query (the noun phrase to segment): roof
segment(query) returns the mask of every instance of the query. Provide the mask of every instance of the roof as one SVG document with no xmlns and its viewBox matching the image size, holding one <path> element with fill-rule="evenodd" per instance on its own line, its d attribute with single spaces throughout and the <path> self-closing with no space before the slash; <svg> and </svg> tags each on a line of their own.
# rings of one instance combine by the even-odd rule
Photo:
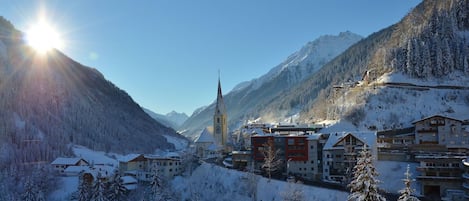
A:
<svg viewBox="0 0 469 201">
<path fill-rule="evenodd" d="M 445 116 L 439 115 L 432 115 L 434 116 L 427 117 L 423 119 L 412 122 L 412 124 L 415 124 L 419 122 L 424 121 L 431 118 L 439 117 L 447 119 L 450 119 L 455 121 L 464 122 L 461 120 Z"/>
<path fill-rule="evenodd" d="M 80 160 L 82 160 L 87 163 L 88 163 L 87 161 L 81 158 L 69 158 L 59 157 L 57 158 L 50 164 L 55 165 L 74 165 L 78 164 Z"/>
<path fill-rule="evenodd" d="M 129 162 L 141 156 L 143 154 L 130 154 L 123 156 L 119 158 L 119 161 L 122 162 Z"/>
<path fill-rule="evenodd" d="M 210 132 L 208 128 L 205 128 L 196 139 L 194 142 L 197 143 L 213 143 L 215 142 L 214 138 L 212 134 L 212 132 Z"/>
<path fill-rule="evenodd" d="M 329 138 L 324 146 L 323 150 L 339 149 L 335 147 L 334 146 L 334 145 L 348 135 L 352 135 L 353 136 L 364 143 L 368 146 L 372 146 L 376 144 L 376 132 L 340 132 L 336 133 L 330 133 Z"/>
<path fill-rule="evenodd" d="M 121 178 L 124 184 L 138 183 L 136 182 L 138 182 L 137 179 L 133 178 L 135 177 L 129 176 L 122 176 Z"/>
<path fill-rule="evenodd" d="M 78 173 L 83 171 L 84 172 L 89 170 L 91 168 L 88 166 L 71 166 L 67 167 L 64 171 L 64 172 L 69 173 Z"/>
</svg>

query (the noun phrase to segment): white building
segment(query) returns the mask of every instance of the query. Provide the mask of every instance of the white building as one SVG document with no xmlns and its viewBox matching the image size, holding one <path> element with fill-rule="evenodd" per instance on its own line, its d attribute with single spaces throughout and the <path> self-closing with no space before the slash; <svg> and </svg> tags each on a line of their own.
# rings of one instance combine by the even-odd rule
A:
<svg viewBox="0 0 469 201">
<path fill-rule="evenodd" d="M 330 182 L 347 183 L 351 180 L 354 166 L 355 166 L 357 157 L 359 152 L 362 151 L 365 144 L 367 149 L 370 150 L 373 159 L 377 160 L 376 136 L 376 132 L 340 132 L 338 133 L 331 133 L 323 149 L 323 181 Z"/>
<path fill-rule="evenodd" d="M 89 164 L 87 161 L 81 158 L 72 158 L 58 157 L 51 163 L 52 167 L 59 172 L 59 173 L 64 174 L 65 169 L 66 169 L 71 166 L 88 166 Z"/>
<path fill-rule="evenodd" d="M 195 144 L 196 157 L 197 156 L 202 159 L 216 158 L 221 157 L 221 152 L 223 151 L 223 147 L 217 144 L 212 134 L 213 132 L 212 133 L 213 128 L 207 127 L 200 134 L 196 139 L 194 142 Z"/>
</svg>

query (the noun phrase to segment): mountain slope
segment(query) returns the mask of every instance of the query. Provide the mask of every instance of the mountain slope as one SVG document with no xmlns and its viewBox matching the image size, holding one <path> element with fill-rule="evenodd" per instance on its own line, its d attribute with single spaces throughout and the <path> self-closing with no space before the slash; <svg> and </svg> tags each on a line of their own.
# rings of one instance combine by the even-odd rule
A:
<svg viewBox="0 0 469 201">
<path fill-rule="evenodd" d="M 174 129 L 178 129 L 188 118 L 188 116 L 184 113 L 178 113 L 174 111 L 171 112 L 164 115 L 156 113 L 148 109 L 144 108 L 142 108 L 148 115 L 159 122 L 168 127 L 170 127 Z"/>
<path fill-rule="evenodd" d="M 441 114 L 463 119 L 468 118 L 467 112 L 469 108 L 468 78 L 469 72 L 468 58 L 469 38 L 469 1 L 444 1 L 428 0 L 421 3 L 398 23 L 371 35 L 353 46 L 326 65 L 322 69 L 286 94 L 271 103 L 260 113 L 265 114 L 269 112 L 292 102 L 300 102 L 301 112 L 300 121 L 309 123 L 326 119 L 340 119 L 349 121 L 361 128 L 369 128 L 386 129 L 409 126 L 412 121 L 430 115 Z M 417 85 L 425 87 L 401 87 Z M 388 83 L 396 83 L 401 86 L 392 85 Z M 357 81 L 361 82 L 357 85 L 353 85 Z"/>
<path fill-rule="evenodd" d="M 52 160 L 59 155 L 70 155 L 69 143 L 82 145 L 97 150 L 111 151 L 117 153 L 140 152 L 150 153 L 157 149 L 173 149 L 174 145 L 167 142 L 165 136 L 170 136 L 184 140 L 183 136 L 177 135 L 175 131 L 160 124 L 147 115 L 132 99 L 129 95 L 104 78 L 97 70 L 79 64 L 56 50 L 52 51 L 45 55 L 36 54 L 30 47 L 24 44 L 21 34 L 6 20 L 0 17 L 0 155 L 0 170 L 3 166 L 24 164 L 41 161 L 47 162 Z"/>
<path fill-rule="evenodd" d="M 349 32 L 344 32 L 336 36 L 329 35 L 323 36 L 307 44 L 298 51 L 289 56 L 286 60 L 261 77 L 248 82 L 241 83 L 230 92 L 224 96 L 230 128 L 236 128 L 243 121 L 253 117 L 259 116 L 259 111 L 266 105 L 273 101 L 273 98 L 288 91 L 292 87 L 301 82 L 319 69 L 326 63 L 363 37 Z M 181 127 L 182 129 L 193 130 L 200 129 L 211 124 L 214 108 L 214 103 L 204 108 L 196 111 Z M 287 113 L 291 108 L 286 106 L 278 112 Z M 192 133 L 188 132 L 189 136 Z"/>
</svg>

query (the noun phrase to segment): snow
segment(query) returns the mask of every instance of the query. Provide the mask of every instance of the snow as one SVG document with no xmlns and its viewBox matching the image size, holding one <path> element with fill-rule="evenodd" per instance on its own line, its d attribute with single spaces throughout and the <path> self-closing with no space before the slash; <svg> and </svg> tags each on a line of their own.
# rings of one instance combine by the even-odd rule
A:
<svg viewBox="0 0 469 201">
<path fill-rule="evenodd" d="M 111 155 L 101 151 L 95 151 L 79 145 L 73 145 L 72 149 L 75 156 L 83 158 L 91 164 L 102 164 L 111 165 L 114 167 L 118 167 L 118 161 L 119 160 L 115 159 L 117 157 L 123 157 L 120 155 L 116 154 L 112 154 L 114 158 L 110 158 L 112 157 L 111 156 Z"/>
<path fill-rule="evenodd" d="M 81 159 L 82 158 L 66 158 L 60 157 L 58 158 L 57 158 L 50 164 L 54 165 L 58 164 L 63 165 L 74 165 L 78 163 Z"/>
<path fill-rule="evenodd" d="M 174 144 L 175 149 L 178 150 L 182 150 L 187 148 L 188 145 L 189 147 L 189 142 L 186 140 L 184 140 L 180 138 L 172 137 L 174 136 L 163 135 L 169 143 Z"/>
<path fill-rule="evenodd" d="M 420 164 L 416 163 L 405 162 L 389 161 L 375 161 L 374 164 L 379 174 L 378 179 L 381 181 L 380 188 L 388 192 L 397 194 L 399 190 L 404 189 L 404 182 L 401 180 L 405 178 L 404 174 L 406 171 L 407 165 L 410 164 L 410 172 L 413 179 L 415 179 L 419 174 L 415 168 Z M 421 191 L 416 181 L 414 180 L 411 186 L 415 191 L 416 195 L 420 195 Z"/>
<path fill-rule="evenodd" d="M 6 62 L 7 58 L 8 58 L 7 51 L 8 51 L 6 46 L 3 42 L 3 41 L 0 40 L 0 61 L 2 62 Z"/>
<path fill-rule="evenodd" d="M 51 193 L 49 201 L 50 200 L 58 200 L 56 201 L 63 200 L 68 200 L 69 196 L 78 189 L 78 177 L 60 177 L 59 180 L 59 184 L 60 188 Z"/>
<path fill-rule="evenodd" d="M 204 163 L 196 169 L 190 177 L 184 177 L 178 176 L 171 182 L 175 192 L 180 192 L 181 200 L 198 197 L 201 200 L 252 200 L 248 194 L 249 189 L 248 185 L 253 183 L 252 180 L 252 176 L 249 176 L 244 172 L 223 168 L 212 164 Z M 270 182 L 265 178 L 255 175 L 253 176 L 259 179 L 258 184 L 256 189 L 257 193 L 257 200 L 271 200 L 273 201 L 282 200 L 282 193 L 288 186 L 288 182 L 272 180 Z M 346 200 L 348 193 L 340 191 L 302 185 L 297 187 L 302 189 L 305 195 L 305 197 L 312 201 L 317 200 Z"/>
</svg>

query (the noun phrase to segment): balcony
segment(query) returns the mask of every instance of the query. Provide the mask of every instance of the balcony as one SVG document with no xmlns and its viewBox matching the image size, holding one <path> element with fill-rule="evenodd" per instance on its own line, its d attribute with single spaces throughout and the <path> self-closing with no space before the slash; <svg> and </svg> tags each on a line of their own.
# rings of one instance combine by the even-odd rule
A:
<svg viewBox="0 0 469 201">
<path fill-rule="evenodd" d="M 469 173 L 466 173 L 462 174 L 462 177 L 465 179 L 469 179 Z"/>
<path fill-rule="evenodd" d="M 462 186 L 464 187 L 462 188 L 469 190 L 469 184 L 465 182 L 464 182 Z"/>
</svg>

